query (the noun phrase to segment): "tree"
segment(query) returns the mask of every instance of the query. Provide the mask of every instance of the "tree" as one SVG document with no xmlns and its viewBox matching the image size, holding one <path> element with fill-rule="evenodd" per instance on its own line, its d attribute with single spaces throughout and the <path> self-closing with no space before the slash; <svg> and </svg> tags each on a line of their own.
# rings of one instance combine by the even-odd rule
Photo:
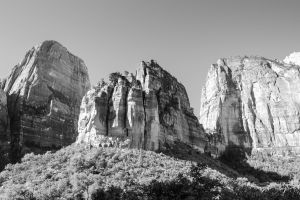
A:
<svg viewBox="0 0 300 200">
<path fill-rule="evenodd" d="M 75 195 L 78 196 L 82 196 L 81 194 L 85 192 L 86 192 L 86 199 L 89 199 L 89 186 L 93 184 L 94 183 L 92 179 L 85 173 L 75 173 L 72 178 L 71 181 L 72 184 L 75 190 Z"/>
</svg>

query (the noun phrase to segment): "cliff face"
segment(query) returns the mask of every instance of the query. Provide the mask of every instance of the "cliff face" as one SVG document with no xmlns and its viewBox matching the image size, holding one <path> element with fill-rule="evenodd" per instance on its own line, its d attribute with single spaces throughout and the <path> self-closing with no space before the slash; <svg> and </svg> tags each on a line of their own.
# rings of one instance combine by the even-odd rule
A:
<svg viewBox="0 0 300 200">
<path fill-rule="evenodd" d="M 78 127 L 79 135 L 77 139 L 77 143 L 86 143 L 95 146 L 99 146 L 99 138 L 106 136 L 115 137 L 125 139 L 130 139 L 130 143 L 131 147 L 153 150 L 163 149 L 177 141 L 183 142 L 197 147 L 203 151 L 205 144 L 204 133 L 190 106 L 189 100 L 184 86 L 152 60 L 150 63 L 143 62 L 134 75 L 128 73 L 124 75 L 118 74 L 111 75 L 110 82 L 102 84 L 88 92 L 82 101 Z"/>
<path fill-rule="evenodd" d="M 236 58 L 219 59 L 217 63 L 212 65 L 209 71 L 206 84 L 202 91 L 200 114 L 200 122 L 211 135 L 211 144 L 217 147 L 219 151 L 224 152 L 226 147 L 232 147 L 236 146 L 248 149 L 265 149 L 269 148 L 278 149 L 283 149 L 290 148 L 296 151 L 300 149 L 300 76 L 300 66 L 297 65 L 274 61 L 260 57 L 234 57 Z"/>
<path fill-rule="evenodd" d="M 4 89 L 8 96 L 8 110 L 10 121 L 10 127 L 12 155 L 18 155 L 21 151 L 52 148 L 57 148 L 74 142 L 77 135 L 77 126 L 80 104 L 83 96 L 90 87 L 90 83 L 87 68 L 81 59 L 71 54 L 65 47 L 54 41 L 45 41 L 40 45 L 33 48 L 28 52 L 22 62 L 15 66 L 7 80 Z"/>
<path fill-rule="evenodd" d="M 7 97 L 5 92 L 1 89 L 0 90 L 0 161 L 1 159 L 0 166 L 0 172 L 4 167 L 5 165 L 8 161 L 9 157 L 8 153 L 10 149 L 9 140 L 10 142 L 9 133 L 9 122 L 7 106 Z"/>
<path fill-rule="evenodd" d="M 300 66 L 300 52 L 295 52 L 286 57 L 283 61 L 288 64 L 296 65 Z"/>
<path fill-rule="evenodd" d="M 6 141 L 8 140 L 9 126 L 8 112 L 7 107 L 7 97 L 5 92 L 1 89 L 0 90 L 0 142 L 2 141 Z M 2 146 L 1 144 L 0 146 Z"/>
</svg>

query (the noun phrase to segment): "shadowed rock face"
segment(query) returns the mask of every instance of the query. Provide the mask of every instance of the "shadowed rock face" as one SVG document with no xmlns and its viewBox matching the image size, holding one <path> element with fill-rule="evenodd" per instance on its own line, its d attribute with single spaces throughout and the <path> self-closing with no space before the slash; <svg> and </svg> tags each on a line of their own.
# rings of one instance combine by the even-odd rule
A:
<svg viewBox="0 0 300 200">
<path fill-rule="evenodd" d="M 5 92 L 1 89 L 0 90 L 0 142 L 3 141 L 8 141 L 9 126 L 9 122 L 7 106 L 7 97 Z"/>
<path fill-rule="evenodd" d="M 8 153 L 10 149 L 9 140 L 9 122 L 7 106 L 7 97 L 5 92 L 1 89 L 0 90 L 0 161 L 0 171 L 2 170 L 9 160 L 9 156 Z"/>
<path fill-rule="evenodd" d="M 72 54 L 64 47 L 60 44 L 54 41 L 46 41 L 28 51 L 22 62 L 15 66 L 7 80 L 4 89 L 8 96 L 8 109 L 10 121 L 11 147 L 13 156 L 19 155 L 21 150 L 25 151 L 30 150 L 37 151 L 44 148 L 57 148 L 74 142 L 77 135 L 77 127 L 80 104 L 83 96 L 90 87 L 90 83 L 87 68 L 82 60 Z"/>
<path fill-rule="evenodd" d="M 219 59 L 217 63 L 212 65 L 209 71 L 206 84 L 202 91 L 200 114 L 200 122 L 208 132 L 212 135 L 211 142 L 220 152 L 224 151 L 226 147 L 235 146 L 256 150 L 269 148 L 278 149 L 283 149 L 290 148 L 298 152 L 300 148 L 300 66 L 271 60 L 260 57 L 236 57 L 225 59 Z"/>
<path fill-rule="evenodd" d="M 130 146 L 136 148 L 141 148 L 149 150 L 156 150 L 163 149 L 177 141 L 183 142 L 192 145 L 203 150 L 206 143 L 203 130 L 193 112 L 190 106 L 189 100 L 184 86 L 152 60 L 150 63 L 143 62 L 136 72 L 136 75 L 119 75 L 113 80 L 89 91 L 82 101 L 78 127 L 79 135 L 77 139 L 77 143 L 85 143 L 96 146 L 99 145 L 99 136 L 110 136 L 125 139 L 130 139 Z"/>
</svg>

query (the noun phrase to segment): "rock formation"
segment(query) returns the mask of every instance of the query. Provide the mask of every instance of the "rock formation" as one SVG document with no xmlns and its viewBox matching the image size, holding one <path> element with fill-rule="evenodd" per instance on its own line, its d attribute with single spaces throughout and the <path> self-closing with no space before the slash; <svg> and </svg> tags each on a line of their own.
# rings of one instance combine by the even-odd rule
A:
<svg viewBox="0 0 300 200">
<path fill-rule="evenodd" d="M 10 145 L 9 140 L 10 142 L 9 135 L 9 122 L 7 106 L 7 97 L 5 92 L 1 89 L 0 90 L 0 161 L 0 171 L 4 168 L 5 164 L 9 161 L 9 157 Z"/>
<path fill-rule="evenodd" d="M 52 148 L 57 148 L 71 143 L 75 141 L 77 134 L 78 115 L 79 115 L 81 99 L 90 87 L 90 83 L 87 68 L 82 60 L 70 53 L 67 49 L 57 42 L 53 41 L 46 41 L 39 45 L 34 47 L 28 52 L 23 60 L 17 65 L 13 69 L 5 84 L 4 89 L 8 96 L 8 109 L 10 121 L 10 138 L 12 153 L 13 157 L 28 150 L 37 152 L 42 149 Z"/>
<path fill-rule="evenodd" d="M 224 152 L 226 148 L 235 147 L 240 147 L 251 150 L 268 149 L 289 149 L 298 151 L 300 146 L 300 66 L 296 64 L 294 56 L 293 59 L 285 59 L 289 64 L 260 57 L 238 57 L 219 59 L 216 64 L 212 65 L 208 73 L 207 81 L 202 91 L 200 114 L 200 122 L 208 133 L 210 133 L 212 146 L 216 146 L 219 152 Z"/>
<path fill-rule="evenodd" d="M 125 139 L 130 139 L 130 146 L 150 150 L 159 150 L 174 144 L 177 141 L 193 145 L 203 151 L 206 142 L 203 130 L 193 112 L 184 86 L 152 60 L 150 63 L 143 62 L 136 72 L 136 75 L 126 73 L 123 75 L 116 73 L 111 74 L 109 83 L 102 82 L 96 87 L 88 92 L 82 101 L 78 127 L 79 135 L 77 139 L 77 143 L 86 143 L 95 146 L 99 146 L 99 140 L 104 136 L 115 137 Z"/>
<path fill-rule="evenodd" d="M 7 97 L 5 92 L 1 89 L 0 90 L 0 142 L 7 141 L 8 141 L 9 125 L 8 113 L 7 106 Z M 1 144 L 0 146 L 2 146 Z"/>
<path fill-rule="evenodd" d="M 295 52 L 286 57 L 283 61 L 288 64 L 299 65 L 300 67 L 300 52 Z"/>
</svg>

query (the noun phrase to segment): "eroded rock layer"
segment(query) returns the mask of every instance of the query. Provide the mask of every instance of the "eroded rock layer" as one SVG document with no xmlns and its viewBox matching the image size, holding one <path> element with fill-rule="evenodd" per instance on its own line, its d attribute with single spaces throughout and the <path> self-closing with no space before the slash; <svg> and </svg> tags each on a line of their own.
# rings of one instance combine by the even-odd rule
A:
<svg viewBox="0 0 300 200">
<path fill-rule="evenodd" d="M 209 71 L 206 84 L 202 91 L 200 114 L 200 122 L 203 126 L 211 135 L 211 142 L 220 152 L 224 152 L 227 147 L 242 147 L 250 150 L 271 148 L 276 149 L 285 148 L 292 148 L 296 150 L 300 148 L 300 66 L 267 59 L 260 57 L 233 57 L 235 58 L 219 59 L 217 63 L 212 65 Z"/>
<path fill-rule="evenodd" d="M 82 60 L 72 54 L 64 47 L 60 44 L 54 41 L 46 41 L 28 51 L 24 59 L 17 65 L 13 69 L 6 82 L 4 90 L 8 93 L 8 109 L 10 121 L 10 128 L 12 151 L 12 155 L 16 156 L 21 150 L 26 151 L 27 147 L 30 150 L 46 148 L 57 148 L 74 142 L 77 135 L 77 128 L 81 99 L 90 87 L 90 83 L 87 68 Z"/>
<path fill-rule="evenodd" d="M 82 101 L 78 127 L 79 136 L 76 143 L 86 143 L 95 146 L 99 146 L 99 136 L 103 136 L 118 137 L 124 139 L 130 139 L 130 146 L 150 150 L 159 150 L 173 144 L 178 141 L 193 145 L 203 151 L 206 142 L 203 130 L 193 112 L 184 86 L 152 60 L 150 63 L 142 62 L 135 75 L 126 73 L 124 76 L 116 72 L 110 76 L 110 82 L 101 84 L 87 93 Z"/>
</svg>

